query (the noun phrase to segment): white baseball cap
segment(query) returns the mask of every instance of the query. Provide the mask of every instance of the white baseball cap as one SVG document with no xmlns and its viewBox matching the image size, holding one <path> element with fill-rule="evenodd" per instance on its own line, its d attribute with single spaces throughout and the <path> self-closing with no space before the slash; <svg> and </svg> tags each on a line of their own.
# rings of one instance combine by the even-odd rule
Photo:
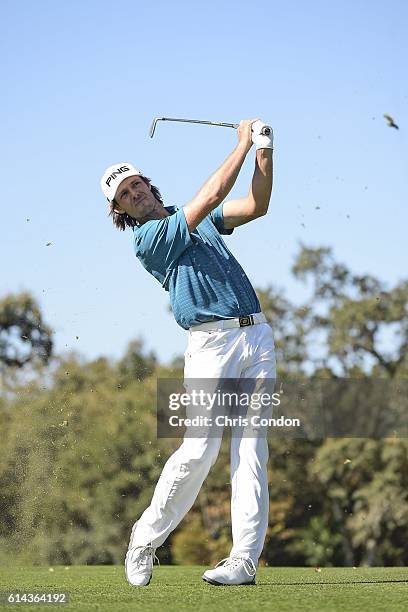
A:
<svg viewBox="0 0 408 612">
<path fill-rule="evenodd" d="M 143 176 L 143 174 L 131 164 L 126 162 L 122 162 L 108 167 L 102 177 L 100 182 L 102 190 L 108 201 L 111 202 L 114 198 L 120 184 L 127 178 L 131 176 Z"/>
</svg>

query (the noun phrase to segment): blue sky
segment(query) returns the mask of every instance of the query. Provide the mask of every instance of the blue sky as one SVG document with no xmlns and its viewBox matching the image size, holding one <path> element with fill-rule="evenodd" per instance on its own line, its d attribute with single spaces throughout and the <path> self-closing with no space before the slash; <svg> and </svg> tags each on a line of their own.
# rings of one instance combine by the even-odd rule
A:
<svg viewBox="0 0 408 612">
<path fill-rule="evenodd" d="M 311 246 L 332 245 L 336 256 L 358 273 L 373 273 L 391 285 L 406 276 L 408 79 L 407 2 L 324 1 L 186 2 L 137 2 L 13 0 L 2 2 L 1 73 L 3 86 L 1 99 L 2 131 L 1 164 L 3 178 L 0 294 L 29 289 L 38 299 L 47 322 L 55 329 L 56 351 L 75 349 L 91 358 L 101 355 L 120 356 L 131 338 L 139 337 L 165 361 L 185 351 L 186 335 L 167 311 L 168 295 L 140 265 L 132 251 L 132 232 L 120 233 L 111 226 L 98 180 L 107 166 L 118 161 L 132 161 L 160 187 L 166 204 L 185 205 L 233 149 L 237 138 L 234 130 L 190 125 L 160 124 L 152 141 L 147 132 L 154 116 L 170 116 L 232 122 L 257 116 L 275 127 L 275 170 L 273 195 L 268 216 L 236 230 L 226 241 L 255 286 L 278 285 L 296 302 L 305 298 L 305 290 L 291 279 L 290 269 L 300 241 Z M 248 191 L 255 157 L 251 151 L 230 197 L 243 197 Z M 401 130 L 389 129 L 382 116 L 385 112 L 393 115 Z"/>
</svg>

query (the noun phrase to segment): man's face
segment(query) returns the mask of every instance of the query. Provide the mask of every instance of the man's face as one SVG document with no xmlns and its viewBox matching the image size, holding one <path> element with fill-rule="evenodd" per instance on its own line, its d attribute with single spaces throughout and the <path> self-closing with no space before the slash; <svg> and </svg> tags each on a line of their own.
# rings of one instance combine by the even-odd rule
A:
<svg viewBox="0 0 408 612">
<path fill-rule="evenodd" d="M 140 176 L 132 176 L 125 179 L 120 185 L 115 196 L 115 204 L 114 208 L 115 212 L 121 213 L 125 212 L 133 218 L 137 219 L 141 219 L 153 211 L 158 204 L 151 190 L 150 186 L 144 182 Z"/>
</svg>

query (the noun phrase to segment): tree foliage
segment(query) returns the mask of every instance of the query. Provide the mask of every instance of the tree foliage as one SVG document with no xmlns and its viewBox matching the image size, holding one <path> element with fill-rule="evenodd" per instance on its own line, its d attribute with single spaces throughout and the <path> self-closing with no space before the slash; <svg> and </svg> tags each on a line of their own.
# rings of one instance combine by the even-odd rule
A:
<svg viewBox="0 0 408 612">
<path fill-rule="evenodd" d="M 115 362 L 102 358 L 88 361 L 73 353 L 54 357 L 52 368 L 46 365 L 52 353 L 52 336 L 33 297 L 27 294 L 5 297 L 0 303 L 1 358 L 5 371 L 28 364 L 30 359 L 38 359 L 44 366 L 37 379 L 15 385 L 13 394 L 0 394 L 0 424 L 3 442 L 0 446 L 0 561 L 8 562 L 10 555 L 22 563 L 122 563 L 132 525 L 148 504 L 165 461 L 181 441 L 156 438 L 156 378 L 182 376 L 181 360 L 164 367 L 139 339 L 130 342 L 122 358 Z M 280 437 L 269 440 L 270 519 L 262 562 L 279 565 L 400 565 L 408 563 L 408 439 L 368 437 L 364 438 L 331 438 L 307 440 Z M 310 295 L 303 305 L 293 305 L 281 290 L 270 286 L 258 290 L 262 306 L 274 329 L 280 376 L 315 377 L 397 381 L 407 379 L 407 320 L 408 282 L 402 282 L 389 289 L 375 277 L 354 275 L 344 264 L 336 262 L 330 249 L 302 247 L 293 267 L 294 276 L 309 287 Z M 231 543 L 229 506 L 230 496 L 229 450 L 226 436 L 220 455 L 189 514 L 158 554 L 169 563 L 213 563 L 229 553 Z"/>
<path fill-rule="evenodd" d="M 10 294 L 0 300 L 0 367 L 14 367 L 21 368 L 28 363 L 38 360 L 44 364 L 48 363 L 52 353 L 52 330 L 44 321 L 38 303 L 27 291 L 19 294 Z"/>
</svg>

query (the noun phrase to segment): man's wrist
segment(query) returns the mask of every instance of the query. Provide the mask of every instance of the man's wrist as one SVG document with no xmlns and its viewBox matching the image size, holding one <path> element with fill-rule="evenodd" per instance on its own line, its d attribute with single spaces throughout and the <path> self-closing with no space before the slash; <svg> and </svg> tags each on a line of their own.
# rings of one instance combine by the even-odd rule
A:
<svg viewBox="0 0 408 612">
<path fill-rule="evenodd" d="M 259 166 L 266 166 L 272 164 L 273 156 L 273 149 L 267 148 L 264 148 L 256 150 L 256 160 Z"/>
<path fill-rule="evenodd" d="M 243 141 L 239 141 L 236 147 L 236 151 L 237 150 L 242 153 L 242 151 L 245 155 L 248 153 L 252 146 L 252 143 L 248 144 Z"/>
</svg>

